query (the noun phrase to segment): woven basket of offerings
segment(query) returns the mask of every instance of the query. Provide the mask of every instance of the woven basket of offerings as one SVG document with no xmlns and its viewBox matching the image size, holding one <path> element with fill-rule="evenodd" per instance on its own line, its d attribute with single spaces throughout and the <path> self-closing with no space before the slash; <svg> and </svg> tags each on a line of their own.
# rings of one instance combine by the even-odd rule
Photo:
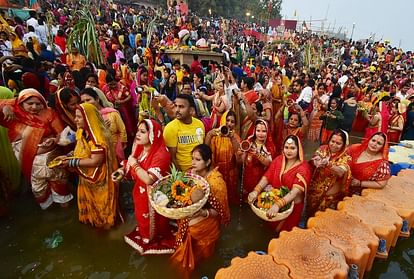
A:
<svg viewBox="0 0 414 279">
<path fill-rule="evenodd" d="M 150 188 L 148 192 L 150 203 L 151 205 L 157 213 L 170 219 L 184 219 L 194 214 L 202 208 L 207 202 L 210 192 L 210 187 L 207 181 L 200 176 L 189 173 L 185 173 L 178 171 L 173 167 L 170 175 L 164 177 L 153 184 Z"/>
<path fill-rule="evenodd" d="M 264 191 L 259 194 L 257 200 L 253 203 L 250 204 L 252 210 L 257 216 L 266 221 L 270 222 L 274 222 L 283 220 L 287 218 L 292 212 L 294 207 L 294 203 L 293 201 L 280 209 L 278 213 L 272 218 L 268 218 L 266 215 L 267 211 L 275 204 L 277 200 L 283 198 L 289 191 L 288 187 L 283 186 L 278 189 L 273 188 L 270 190 Z"/>
</svg>

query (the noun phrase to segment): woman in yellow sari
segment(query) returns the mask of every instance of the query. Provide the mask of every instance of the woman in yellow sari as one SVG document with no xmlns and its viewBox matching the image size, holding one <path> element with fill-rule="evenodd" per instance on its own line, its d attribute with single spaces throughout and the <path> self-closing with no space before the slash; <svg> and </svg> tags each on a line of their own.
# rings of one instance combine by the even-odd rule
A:
<svg viewBox="0 0 414 279">
<path fill-rule="evenodd" d="M 220 128 L 211 130 L 206 136 L 205 143 L 210 146 L 212 151 L 213 165 L 218 167 L 218 171 L 222 174 L 227 186 L 227 190 L 229 202 L 233 204 L 238 204 L 240 199 L 237 192 L 238 174 L 236 160 L 236 153 L 239 147 L 240 138 L 234 131 L 236 124 L 236 116 L 234 111 L 227 111 L 221 118 Z"/>
<path fill-rule="evenodd" d="M 76 138 L 77 142 L 72 158 L 62 158 L 63 162 L 62 167 L 68 167 L 79 173 L 78 196 L 79 220 L 83 223 L 90 224 L 95 227 L 108 229 L 115 224 L 117 207 L 118 187 L 111 179 L 111 173 L 117 169 L 117 164 L 115 156 L 108 131 L 100 114 L 96 107 L 91 104 L 84 103 L 77 108 L 75 116 L 75 122 L 77 126 Z"/>
<path fill-rule="evenodd" d="M 350 168 L 351 158 L 346 152 L 347 145 L 349 144 L 348 139 L 348 135 L 344 130 L 336 129 L 330 137 L 327 145 L 322 145 L 316 152 L 311 161 L 315 167 L 309 189 L 307 200 L 307 216 L 309 217 L 313 216 L 316 211 L 323 211 L 327 208 L 336 209 L 337 203 L 349 194 L 349 188 L 352 177 Z"/>
<path fill-rule="evenodd" d="M 230 220 L 230 213 L 227 198 L 227 194 L 226 185 L 221 174 L 218 172 L 217 168 L 212 169 L 212 152 L 208 145 L 202 144 L 194 148 L 192 155 L 192 167 L 191 172 L 205 178 L 209 184 L 211 191 L 206 205 L 191 217 L 187 219 L 178 220 L 178 231 L 176 237 L 176 250 L 171 259 L 174 264 L 182 271 L 182 278 L 188 278 L 194 269 L 196 264 L 203 260 L 211 256 L 214 252 L 215 245 L 220 236 L 220 224 L 227 225 Z"/>
<path fill-rule="evenodd" d="M 13 56 L 21 56 L 28 57 L 28 54 L 27 49 L 24 44 L 22 40 L 14 33 L 10 33 L 10 39 L 12 46 L 12 52 Z"/>
</svg>

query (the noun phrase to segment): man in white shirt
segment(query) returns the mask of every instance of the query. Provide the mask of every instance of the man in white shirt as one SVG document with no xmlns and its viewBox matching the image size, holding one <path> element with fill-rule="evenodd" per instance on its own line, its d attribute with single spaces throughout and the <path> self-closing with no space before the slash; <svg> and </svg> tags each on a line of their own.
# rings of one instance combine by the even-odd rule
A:
<svg viewBox="0 0 414 279">
<path fill-rule="evenodd" d="M 25 34 L 24 33 L 23 39 L 23 43 L 26 45 L 30 40 L 30 38 L 37 40 L 38 43 L 39 41 L 39 39 L 35 32 L 35 28 L 31 25 L 27 27 L 29 32 Z"/>
<path fill-rule="evenodd" d="M 308 108 L 313 96 L 313 88 L 315 85 L 315 81 L 312 79 L 311 78 L 308 82 L 306 87 L 302 89 L 302 90 L 296 102 L 303 110 L 306 110 Z"/>
<path fill-rule="evenodd" d="M 32 26 L 35 28 L 39 27 L 38 26 L 38 20 L 36 18 L 36 12 L 34 11 L 29 11 L 30 18 L 26 21 L 27 27 Z"/>
</svg>

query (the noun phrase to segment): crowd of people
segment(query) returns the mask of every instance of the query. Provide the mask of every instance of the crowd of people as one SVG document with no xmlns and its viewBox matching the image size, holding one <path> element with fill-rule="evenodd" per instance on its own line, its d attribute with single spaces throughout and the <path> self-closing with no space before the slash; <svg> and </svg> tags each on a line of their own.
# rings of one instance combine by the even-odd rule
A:
<svg viewBox="0 0 414 279">
<path fill-rule="evenodd" d="M 19 172 L 30 184 L 34 197 L 41 208 L 46 209 L 55 202 L 66 208 L 76 195 L 80 222 L 108 230 L 123 220 L 118 201 L 119 185 L 124 178 L 136 182 L 132 192 L 137 227 L 124 240 L 142 254 L 172 254 L 171 260 L 186 273 L 191 272 L 199 261 L 210 256 L 223 228 L 230 220 L 229 206 L 254 202 L 262 191 L 285 186 L 291 191 L 267 211 L 268 218 L 274 218 L 281 208 L 294 201 L 294 211 L 286 220 L 269 223 L 275 231 L 289 230 L 317 211 L 335 207 L 346 196 L 360 193 L 363 188 L 383 188 L 391 174 L 387 148 L 403 139 L 414 140 L 414 53 L 392 47 L 389 43 L 364 41 L 349 42 L 314 34 L 292 32 L 288 42 L 269 43 L 252 36 L 242 36 L 245 29 L 266 33 L 266 28 L 257 24 L 240 24 L 235 19 L 205 18 L 190 14 L 183 3 L 174 3 L 167 9 L 109 5 L 105 1 L 93 8 L 101 50 L 105 57 L 104 65 L 97 65 L 87 60 L 75 45 L 67 45 L 66 40 L 76 19 L 65 4 L 56 1 L 47 4 L 54 18 L 51 30 L 46 25 L 45 13 L 30 12 L 30 19 L 9 18 L 3 13 L 0 47 L 2 70 L 0 93 L 0 165 L 2 209 L 21 184 Z M 181 171 L 198 174 L 208 180 L 211 190 L 207 204 L 190 218 L 179 220 L 174 227 L 172 221 L 156 213 L 148 201 L 148 187 L 168 173 L 171 164 Z M 197 54 L 190 65 L 171 60 L 165 49 L 194 47 L 223 53 L 223 62 L 199 61 Z M 305 63 L 304 44 L 323 56 L 322 63 L 313 65 Z M 309 161 L 304 159 L 303 143 L 307 141 L 318 142 L 320 146 Z M 350 145 L 350 133 L 360 136 L 364 131 L 362 143 Z M 61 165 L 53 168 L 48 167 L 57 157 Z M 69 185 L 77 183 L 77 194 L 72 193 Z M 154 17 L 158 24 L 150 26 Z"/>
</svg>

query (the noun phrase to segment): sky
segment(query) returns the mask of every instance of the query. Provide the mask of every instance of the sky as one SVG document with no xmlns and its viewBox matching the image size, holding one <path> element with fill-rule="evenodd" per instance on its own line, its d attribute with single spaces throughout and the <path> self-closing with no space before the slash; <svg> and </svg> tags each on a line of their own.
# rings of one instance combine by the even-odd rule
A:
<svg viewBox="0 0 414 279">
<path fill-rule="evenodd" d="M 399 45 L 405 50 L 414 50 L 413 24 L 411 20 L 414 18 L 414 0 L 313 0 L 283 0 L 281 14 L 284 19 L 297 19 L 301 22 L 304 20 L 309 21 L 312 17 L 312 27 L 320 29 L 322 20 L 326 18 L 324 26 L 326 30 L 330 26 L 331 30 L 335 25 L 335 32 L 342 26 L 342 30 L 348 30 L 348 39 L 351 35 L 354 23 L 353 40 L 366 39 L 375 33 L 375 40 L 377 41 L 381 39 L 390 41 L 392 46 L 398 47 Z M 296 10 L 296 18 L 294 15 Z"/>
</svg>

